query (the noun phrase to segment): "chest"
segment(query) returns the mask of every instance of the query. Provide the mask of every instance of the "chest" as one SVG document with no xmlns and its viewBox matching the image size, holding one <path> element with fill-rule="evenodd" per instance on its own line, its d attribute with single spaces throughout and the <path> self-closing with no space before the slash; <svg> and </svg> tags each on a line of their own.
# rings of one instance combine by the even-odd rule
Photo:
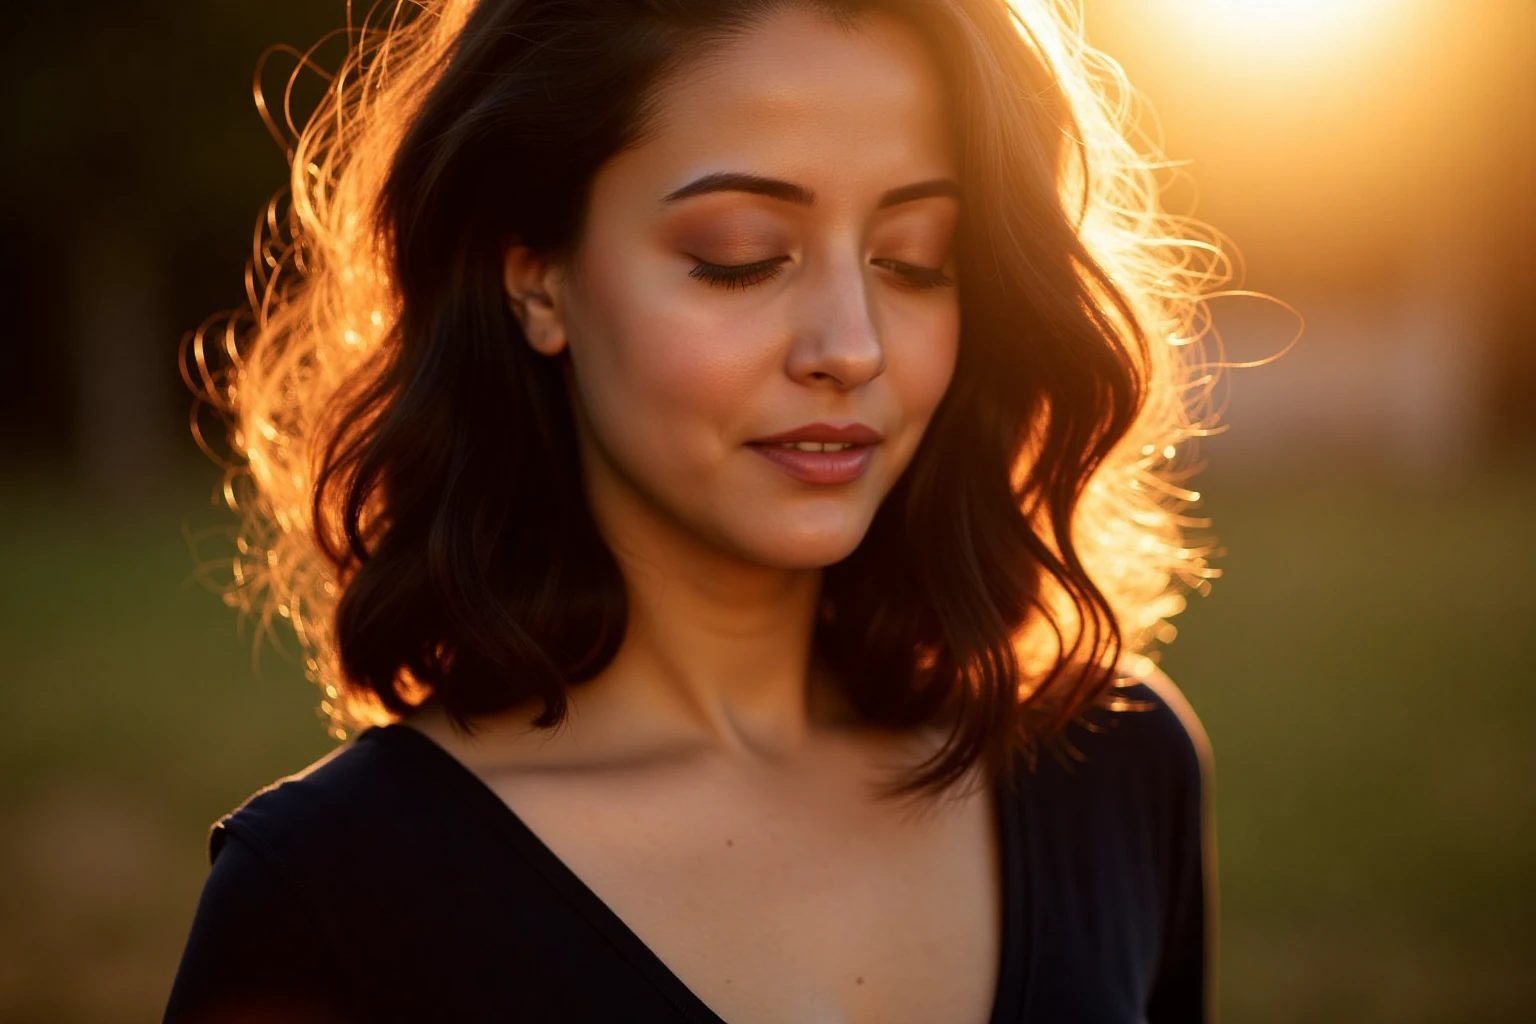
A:
<svg viewBox="0 0 1536 1024">
<path fill-rule="evenodd" d="M 1002 916 L 998 829 L 991 795 L 983 786 L 916 812 L 911 804 L 878 803 L 838 773 L 757 787 L 696 772 L 663 780 L 554 780 L 523 776 L 487 779 L 489 786 L 631 936 L 712 1011 L 730 1024 L 917 1024 L 939 1020 L 987 1024 L 996 990 Z"/>
</svg>

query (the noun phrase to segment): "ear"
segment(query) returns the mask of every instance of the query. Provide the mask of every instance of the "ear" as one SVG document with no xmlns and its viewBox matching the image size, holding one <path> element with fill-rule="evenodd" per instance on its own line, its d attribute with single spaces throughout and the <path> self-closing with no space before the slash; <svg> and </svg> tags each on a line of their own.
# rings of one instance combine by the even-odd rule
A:
<svg viewBox="0 0 1536 1024">
<path fill-rule="evenodd" d="M 567 339 L 559 302 L 562 269 L 543 256 L 512 239 L 503 245 L 503 284 L 510 307 L 517 318 L 531 347 L 541 354 L 553 357 L 564 349 Z"/>
</svg>

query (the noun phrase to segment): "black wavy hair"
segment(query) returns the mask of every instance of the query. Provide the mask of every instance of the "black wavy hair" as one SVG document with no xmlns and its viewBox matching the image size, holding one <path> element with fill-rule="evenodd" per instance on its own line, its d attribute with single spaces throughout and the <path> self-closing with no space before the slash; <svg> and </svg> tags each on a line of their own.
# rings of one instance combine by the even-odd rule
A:
<svg viewBox="0 0 1536 1024">
<path fill-rule="evenodd" d="M 1181 404 L 1175 339 L 1194 316 L 1188 259 L 1163 240 L 1147 176 L 1094 80 L 1114 66 L 1093 59 L 1067 6 L 972 0 L 448 0 L 400 6 L 386 27 L 355 32 L 351 59 L 294 147 L 289 217 L 274 216 L 252 280 L 256 325 L 219 400 L 232 413 L 251 491 L 242 583 L 261 583 L 317 655 L 308 663 L 337 725 L 389 718 L 431 699 L 466 729 L 480 715 L 528 705 L 538 727 L 564 719 L 568 689 L 598 675 L 618 651 L 628 616 L 620 567 L 595 526 L 578 474 L 573 416 L 557 363 L 533 352 L 505 301 L 499 250 L 508 235 L 556 256 L 579 246 L 588 187 L 600 166 L 650 131 L 658 89 L 672 71 L 786 6 L 809 7 L 846 26 L 875 11 L 916 26 L 944 70 L 966 200 L 960 232 L 961 337 L 955 375 L 913 459 L 850 557 L 826 568 L 815 642 L 861 717 L 884 727 L 946 726 L 949 742 L 895 789 L 941 791 L 981 762 L 997 777 L 1111 691 L 1124 657 L 1154 642 L 1179 579 L 1203 586 L 1203 552 L 1182 546 L 1180 510 L 1193 496 L 1172 486 L 1164 451 L 1196 433 Z"/>
</svg>

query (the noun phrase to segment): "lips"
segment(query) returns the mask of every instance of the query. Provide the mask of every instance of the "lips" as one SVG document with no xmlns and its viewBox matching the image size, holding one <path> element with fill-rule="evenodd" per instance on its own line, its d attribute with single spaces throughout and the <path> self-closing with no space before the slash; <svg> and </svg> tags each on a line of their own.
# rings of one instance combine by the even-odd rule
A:
<svg viewBox="0 0 1536 1024">
<path fill-rule="evenodd" d="M 862 476 L 869 467 L 875 449 L 874 445 L 858 445 L 834 452 L 811 452 L 770 444 L 755 443 L 747 446 L 791 477 L 805 484 L 830 485 L 850 483 Z"/>
<path fill-rule="evenodd" d="M 869 445 L 877 444 L 883 439 L 880 433 L 868 425 L 855 421 L 840 423 L 818 422 L 804 425 L 763 438 L 756 439 L 748 443 L 754 445 L 774 445 L 798 442 L 812 442 Z"/>
</svg>

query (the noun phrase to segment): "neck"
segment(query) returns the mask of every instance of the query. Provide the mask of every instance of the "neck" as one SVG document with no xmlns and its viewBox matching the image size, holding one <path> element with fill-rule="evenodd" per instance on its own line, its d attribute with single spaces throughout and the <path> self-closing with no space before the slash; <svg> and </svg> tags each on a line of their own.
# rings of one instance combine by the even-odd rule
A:
<svg viewBox="0 0 1536 1024">
<path fill-rule="evenodd" d="M 611 509 L 599 522 L 624 574 L 630 607 L 627 634 L 613 662 L 596 678 L 571 690 L 573 714 L 584 728 L 620 727 L 632 737 L 647 736 L 662 743 L 707 747 L 742 758 L 771 760 L 791 754 L 810 740 L 817 729 L 841 715 L 828 677 L 813 655 L 812 644 L 823 570 L 775 568 L 734 558 L 633 502 L 629 508 Z"/>
</svg>

